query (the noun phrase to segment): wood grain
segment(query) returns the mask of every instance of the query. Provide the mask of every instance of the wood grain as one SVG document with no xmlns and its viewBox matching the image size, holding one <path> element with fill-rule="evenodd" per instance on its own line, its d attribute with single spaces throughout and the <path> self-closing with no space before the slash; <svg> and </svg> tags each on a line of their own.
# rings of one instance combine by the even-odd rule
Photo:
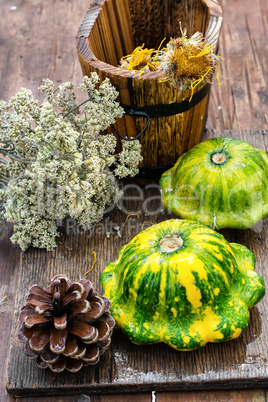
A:
<svg viewBox="0 0 268 402">
<path fill-rule="evenodd" d="M 233 2 L 226 0 L 221 0 L 224 18 L 219 43 L 219 53 L 224 59 L 221 64 L 220 75 L 221 86 L 218 85 L 214 77 L 213 81 L 214 83 L 210 100 L 207 127 L 217 129 L 261 129 L 268 128 L 268 69 L 267 56 L 268 46 L 267 37 L 268 15 L 268 2 L 264 0 L 259 0 L 253 3 L 249 0 Z"/>
<path fill-rule="evenodd" d="M 0 340 L 0 399 L 5 397 L 6 393 L 5 391 L 6 383 L 5 373 L 7 368 L 7 342 L 9 342 L 11 328 L 14 312 L 14 299 L 18 289 L 17 282 L 21 256 L 21 253 L 18 247 L 10 244 L 9 238 L 12 233 L 12 227 L 5 229 L 0 240 L 0 253 L 1 269 L 0 292 L 0 300 L 5 296 L 7 296 L 5 304 L 0 305 L 0 323 L 1 327 Z"/>
<path fill-rule="evenodd" d="M 78 396 L 64 397 L 50 397 L 49 402 L 138 402 L 151 402 L 155 400 L 157 402 L 190 402 L 188 401 L 201 402 L 205 401 L 214 402 L 265 402 L 266 400 L 265 390 L 257 389 L 255 390 L 211 391 L 196 392 L 192 391 L 186 392 L 187 391 L 177 392 L 165 392 L 149 393 L 145 394 L 141 393 L 137 394 L 133 394 L 101 395 L 91 395 L 90 397 L 84 394 Z M 16 402 L 31 402 L 32 398 L 18 398 Z M 47 402 L 47 397 L 38 397 L 38 402 Z"/>
<path fill-rule="evenodd" d="M 205 401 L 214 402 L 253 402 L 262 402 L 266 401 L 265 390 L 260 390 L 236 391 L 232 391 L 224 390 L 226 391 L 200 392 L 182 392 L 178 395 L 177 393 L 157 393 L 157 402 L 175 402 L 196 401 L 201 402 Z"/>
<path fill-rule="evenodd" d="M 23 87 L 30 88 L 37 99 L 43 98 L 37 88 L 42 84 L 42 80 L 48 77 L 58 83 L 66 81 L 74 81 L 76 88 L 83 78 L 75 47 L 75 37 L 82 18 L 86 12 L 89 5 L 88 1 L 82 1 L 40 0 L 30 1 L 18 0 L 10 1 L 0 0 L 0 13 L 1 17 L 0 32 L 0 99 L 7 100 Z M 0 291 L 0 299 L 7 294 L 6 303 L 0 306 L 0 322 L 1 326 L 0 341 L 0 401 L 11 401 L 6 391 L 7 344 L 10 338 L 12 319 L 14 312 L 14 295 L 20 291 L 17 284 L 18 273 L 22 254 L 20 248 L 12 245 L 9 239 L 12 234 L 11 225 L 3 234 L 0 240 L 0 258 L 1 268 Z M 15 9 L 11 9 L 12 5 Z"/>
<path fill-rule="evenodd" d="M 57 84 L 66 81 L 72 81 L 78 86 L 82 79 L 81 69 L 77 59 L 75 44 L 75 36 L 82 19 L 88 7 L 89 1 L 63 1 L 59 0 L 47 1 L 37 0 L 33 2 L 21 0 L 15 0 L 11 3 L 1 0 L 0 4 L 1 10 L 1 22 L 0 61 L 0 89 L 1 99 L 7 100 L 23 87 L 30 88 L 37 99 L 43 99 L 38 89 L 44 78 L 50 78 Z M 18 7 L 14 11 L 10 10 L 12 6 Z M 54 30 L 48 28 L 54 26 Z"/>
<path fill-rule="evenodd" d="M 93 259 L 92 252 L 96 251 L 97 261 L 89 278 L 98 292 L 102 293 L 99 282 L 99 277 L 108 262 L 115 260 L 119 249 L 138 233 L 146 225 L 168 219 L 174 216 L 162 210 L 158 184 L 141 187 L 126 182 L 123 187 L 124 196 L 120 203 L 121 210 L 113 208 L 104 219 L 90 232 L 84 232 L 72 221 L 67 221 L 62 230 L 57 249 L 51 253 L 41 250 L 31 249 L 24 253 L 18 275 L 18 285 L 20 292 L 16 294 L 14 321 L 12 325 L 7 387 L 12 396 L 37 395 L 61 395 L 65 393 L 105 393 L 135 391 L 144 392 L 152 389 L 156 391 L 173 390 L 223 389 L 228 386 L 235 388 L 268 386 L 268 313 L 267 298 L 263 299 L 258 305 L 251 309 L 250 322 L 246 330 L 238 339 L 220 344 L 209 344 L 204 348 L 190 352 L 179 352 L 163 344 L 144 346 L 137 346 L 128 341 L 119 328 L 115 329 L 110 349 L 103 355 L 99 364 L 95 367 L 87 367 L 77 374 L 63 373 L 56 375 L 48 371 L 37 370 L 35 362 L 27 359 L 23 352 L 23 345 L 18 341 L 17 336 L 20 324 L 18 320 L 19 312 L 25 301 L 25 297 L 30 286 L 35 283 L 45 286 L 55 274 L 61 273 L 69 276 L 72 281 L 82 277 L 92 264 Z M 258 223 L 254 228 L 246 230 L 221 230 L 228 241 L 241 243 L 248 247 L 256 256 L 256 271 L 263 276 L 265 282 L 268 283 L 267 267 L 268 263 L 268 219 Z M 242 139 L 263 150 L 268 151 L 268 131 L 210 131 L 205 133 L 204 139 L 219 136 L 230 136 Z M 113 226 L 119 226 L 122 237 L 118 237 Z M 133 215 L 126 219 L 128 214 L 139 214 L 139 219 Z M 106 232 L 111 232 L 111 237 L 107 239 Z"/>
<path fill-rule="evenodd" d="M 109 395 L 91 395 L 89 396 L 83 393 L 78 395 L 66 396 L 49 397 L 49 402 L 137 402 L 137 400 L 140 402 L 150 402 L 152 401 L 151 397 L 152 393 L 144 393 L 134 394 L 127 393 L 123 394 Z M 16 402 L 33 402 L 33 400 L 30 396 L 25 398 L 16 398 Z M 48 402 L 48 397 L 38 397 L 38 402 Z M 35 398 L 34 402 L 37 400 Z"/>
</svg>

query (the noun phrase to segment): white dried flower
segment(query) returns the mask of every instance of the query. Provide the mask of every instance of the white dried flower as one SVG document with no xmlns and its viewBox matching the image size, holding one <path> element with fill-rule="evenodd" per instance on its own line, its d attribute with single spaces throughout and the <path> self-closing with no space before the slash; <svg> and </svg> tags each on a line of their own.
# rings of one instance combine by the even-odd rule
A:
<svg viewBox="0 0 268 402">
<path fill-rule="evenodd" d="M 117 155 L 118 159 L 117 166 L 114 172 L 120 178 L 128 176 L 134 177 L 138 172 L 138 165 L 142 160 L 141 153 L 141 145 L 137 139 L 133 141 L 123 141 L 122 151 Z"/>
<path fill-rule="evenodd" d="M 45 79 L 43 85 L 39 87 L 39 90 L 45 94 L 45 101 L 51 102 L 53 101 L 54 85 L 53 81 L 52 81 L 49 79 Z"/>
<path fill-rule="evenodd" d="M 14 96 L 12 97 L 11 98 L 9 102 L 9 107 L 14 109 L 15 112 L 19 114 L 28 114 L 32 116 L 36 116 L 38 113 L 38 101 L 34 99 L 31 90 L 23 88 Z"/>
<path fill-rule="evenodd" d="M 107 79 L 97 87 L 99 80 L 97 73 L 92 73 L 91 77 L 84 77 L 80 88 L 88 93 L 89 98 L 84 108 L 84 114 L 80 113 L 72 83 L 61 84 L 55 91 L 53 81 L 46 79 L 40 89 L 45 95 L 45 101 L 39 106 L 29 90 L 23 89 L 8 102 L 0 101 L 0 140 L 2 152 L 8 159 L 0 159 L 0 197 L 1 201 L 0 218 L 13 223 L 14 233 L 11 240 L 25 250 L 31 245 L 51 250 L 56 247 L 57 228 L 55 222 L 68 216 L 76 220 L 85 229 L 89 229 L 104 216 L 106 206 L 117 202 L 122 194 L 116 183 L 116 176 L 123 177 L 136 174 L 138 165 L 141 160 L 139 141 L 123 142 L 122 151 L 117 155 L 116 150 L 117 141 L 112 134 L 99 134 L 123 115 L 123 110 L 116 101 L 118 93 Z M 113 171 L 108 168 L 113 165 L 116 167 Z"/>
</svg>

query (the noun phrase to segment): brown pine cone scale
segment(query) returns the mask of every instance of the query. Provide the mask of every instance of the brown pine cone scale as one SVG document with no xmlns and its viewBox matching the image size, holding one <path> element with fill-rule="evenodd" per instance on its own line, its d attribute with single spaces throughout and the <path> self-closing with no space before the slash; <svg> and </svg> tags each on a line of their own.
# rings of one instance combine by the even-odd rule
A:
<svg viewBox="0 0 268 402">
<path fill-rule="evenodd" d="M 44 289 L 37 285 L 32 286 L 27 297 L 27 304 L 21 309 L 20 320 L 23 324 L 19 332 L 19 339 L 25 343 L 25 354 L 30 358 L 36 359 L 38 367 L 50 369 L 54 372 L 61 372 L 65 370 L 72 372 L 77 372 L 84 366 L 95 364 L 99 361 L 100 357 L 109 346 L 111 342 L 111 337 L 115 323 L 109 311 L 110 303 L 108 299 L 98 295 L 93 289 L 90 281 L 83 279 L 73 283 L 65 275 L 56 275 L 51 281 L 50 285 Z"/>
</svg>

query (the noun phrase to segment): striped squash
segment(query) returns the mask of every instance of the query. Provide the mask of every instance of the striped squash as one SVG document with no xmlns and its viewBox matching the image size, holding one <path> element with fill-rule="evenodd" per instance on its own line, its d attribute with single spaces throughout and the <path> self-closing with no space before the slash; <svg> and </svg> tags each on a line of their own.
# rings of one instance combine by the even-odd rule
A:
<svg viewBox="0 0 268 402">
<path fill-rule="evenodd" d="M 160 184 L 162 191 L 162 200 L 164 207 L 183 219 L 197 220 L 201 223 L 213 228 L 235 228 L 244 229 L 252 227 L 261 219 L 268 217 L 268 158 L 265 152 L 257 149 L 243 141 L 231 138 L 216 138 L 202 142 L 180 157 L 174 166 L 163 174 L 160 180 Z"/>
<path fill-rule="evenodd" d="M 111 313 L 117 324 L 132 342 L 139 344 L 149 344 L 163 342 L 178 350 L 191 350 L 203 346 L 208 342 L 222 342 L 238 337 L 247 326 L 249 318 L 249 308 L 255 305 L 263 296 L 265 292 L 263 278 L 254 271 L 255 256 L 244 246 L 233 243 L 228 243 L 222 235 L 199 223 L 176 219 L 172 219 L 153 226 L 141 232 L 120 250 L 117 260 L 108 264 L 101 276 L 101 284 L 111 303 Z"/>
</svg>

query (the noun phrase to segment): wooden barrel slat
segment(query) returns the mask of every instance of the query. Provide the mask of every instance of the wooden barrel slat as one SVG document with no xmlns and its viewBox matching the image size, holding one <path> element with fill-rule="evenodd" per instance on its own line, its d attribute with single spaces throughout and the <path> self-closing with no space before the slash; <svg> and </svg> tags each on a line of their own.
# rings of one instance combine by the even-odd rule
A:
<svg viewBox="0 0 268 402">
<path fill-rule="evenodd" d="M 119 59 L 117 60 L 117 64 L 120 59 L 124 56 L 128 55 L 129 54 L 133 51 L 134 47 L 134 42 L 131 27 L 130 13 L 127 0 L 114 0 L 116 14 L 117 16 L 118 26 L 120 30 L 121 40 L 122 42 L 123 52 L 120 56 L 119 54 Z"/>
<path fill-rule="evenodd" d="M 117 66 L 119 62 L 120 58 L 123 54 L 123 49 L 121 43 L 120 36 L 120 32 L 119 32 L 115 14 L 114 9 L 114 3 L 110 2 L 106 2 L 104 7 L 103 8 L 107 15 L 109 14 L 109 18 L 107 23 L 112 27 L 113 27 L 113 30 L 112 35 L 115 47 L 116 58 L 117 58 L 115 63 L 113 65 Z"/>
<path fill-rule="evenodd" d="M 119 102 L 124 105 L 142 107 L 179 102 L 190 97 L 191 90 L 182 91 L 174 88 L 169 82 L 161 82 L 161 73 L 153 71 L 142 74 L 124 70 L 118 66 L 120 58 L 132 52 L 136 46 L 144 44 L 148 47 L 156 48 L 165 36 L 167 41 L 172 37 L 180 37 L 180 21 L 182 28 L 187 28 L 187 37 L 198 31 L 202 31 L 209 43 L 217 49 L 222 20 L 222 14 L 220 4 L 215 0 L 166 0 L 161 2 L 154 0 L 96 0 L 90 8 L 79 29 L 77 36 L 77 49 L 82 69 L 84 75 L 89 75 L 93 71 L 97 72 L 102 80 L 108 77 L 119 92 Z M 149 168 L 160 166 L 168 166 L 175 163 L 179 155 L 189 149 L 200 141 L 205 125 L 209 95 L 207 95 L 198 104 L 188 111 L 172 116 L 151 118 L 148 127 L 140 138 L 142 149 L 143 160 L 141 167 Z M 126 116 L 117 121 L 116 128 L 124 136 L 135 137 L 143 128 L 147 120 L 140 117 L 136 118 Z M 194 92 L 199 92 L 201 88 L 196 88 Z"/>
</svg>

